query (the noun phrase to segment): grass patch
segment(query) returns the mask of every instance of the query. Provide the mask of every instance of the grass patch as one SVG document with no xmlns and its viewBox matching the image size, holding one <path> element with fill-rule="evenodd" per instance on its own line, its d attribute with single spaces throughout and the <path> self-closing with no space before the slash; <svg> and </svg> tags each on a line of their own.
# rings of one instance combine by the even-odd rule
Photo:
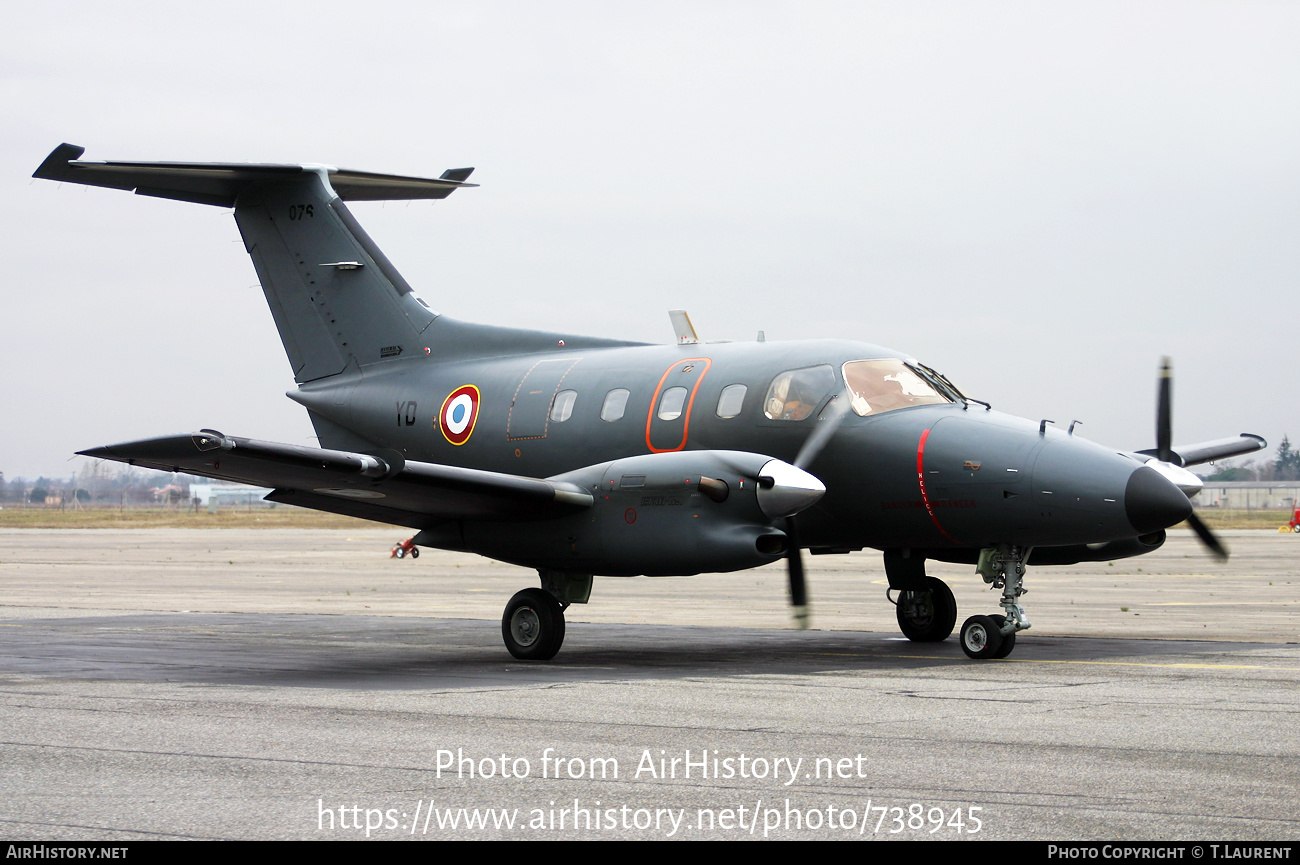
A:
<svg viewBox="0 0 1300 865">
<path fill-rule="evenodd" d="M 222 508 L 215 513 L 194 509 L 176 510 L 161 508 L 94 508 L 66 509 L 35 507 L 15 507 L 7 504 L 0 512 L 0 528 L 49 528 L 53 529 L 90 528 L 118 529 L 123 528 L 189 528 L 346 529 L 379 528 L 382 524 L 349 517 L 283 505 L 272 508 L 260 507 L 251 509 L 235 507 Z M 393 527 L 398 534 L 409 530 Z"/>
<path fill-rule="evenodd" d="M 1286 509 L 1260 509 L 1256 510 L 1203 508 L 1197 510 L 1197 514 L 1211 529 L 1262 529 L 1276 531 L 1279 526 L 1287 524 L 1291 518 L 1293 511 Z M 1190 527 L 1185 523 L 1181 523 L 1174 528 L 1183 529 Z"/>
<path fill-rule="evenodd" d="M 84 507 L 76 510 L 7 504 L 0 511 L 0 528 L 281 528 L 340 529 L 378 528 L 384 524 L 285 505 L 273 508 L 259 507 L 250 509 L 233 506 L 219 509 L 215 514 L 190 509 L 94 507 Z M 1292 511 L 1284 509 L 1254 510 L 1202 509 L 1196 513 L 1213 529 L 1257 529 L 1274 531 L 1290 519 Z M 1189 529 L 1185 522 L 1174 528 Z M 406 529 L 394 527 L 399 534 Z"/>
</svg>

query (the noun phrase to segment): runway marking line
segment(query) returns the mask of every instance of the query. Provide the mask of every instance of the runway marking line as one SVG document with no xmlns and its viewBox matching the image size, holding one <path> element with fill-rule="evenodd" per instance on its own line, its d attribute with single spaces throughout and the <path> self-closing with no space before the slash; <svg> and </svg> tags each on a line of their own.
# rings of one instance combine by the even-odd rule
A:
<svg viewBox="0 0 1300 865">
<path fill-rule="evenodd" d="M 1226 601 L 1208 602 L 1173 602 L 1151 603 L 1143 604 L 1143 606 L 1253 606 L 1276 605 L 1294 605 L 1296 601 L 1277 601 L 1271 602 L 1249 601 Z"/>
<path fill-rule="evenodd" d="M 1005 658 L 1000 660 L 1019 663 L 1122 666 L 1152 667 L 1163 668 L 1194 668 L 1240 670 L 1265 670 L 1296 671 L 1300 668 L 1272 667 L 1261 665 L 1237 665 L 1181 663 L 1123 662 L 1072 660 L 1028 659 Z M 910 659 L 961 660 L 950 656 L 909 655 L 890 656 Z M 814 654 L 819 657 L 851 657 L 860 658 L 863 656 L 852 653 L 837 653 L 821 652 Z"/>
<path fill-rule="evenodd" d="M 1001 660 L 1013 663 L 1040 664 L 1123 666 L 1166 668 L 1191 668 L 1237 670 L 1265 670 L 1294 671 L 1300 668 L 1272 667 L 1261 665 L 1236 665 L 1214 664 L 1175 663 L 1127 662 L 1076 660 L 1026 659 L 1006 658 Z M 933 656 L 899 655 L 899 657 L 915 659 L 960 660 L 947 656 Z"/>
</svg>

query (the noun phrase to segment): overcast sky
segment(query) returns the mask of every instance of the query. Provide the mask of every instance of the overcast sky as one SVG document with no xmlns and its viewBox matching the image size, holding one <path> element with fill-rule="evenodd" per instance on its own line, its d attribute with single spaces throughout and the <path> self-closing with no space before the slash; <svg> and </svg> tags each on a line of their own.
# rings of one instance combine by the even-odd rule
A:
<svg viewBox="0 0 1300 865">
<path fill-rule="evenodd" d="M 1155 375 L 1161 354 L 1175 357 L 1175 440 L 1185 443 L 1249 431 L 1277 440 L 1300 432 L 1300 3 L 1056 3 L 476 2 L 9 4 L 0 63 L 0 220 L 6 275 L 0 291 L 0 469 L 6 477 L 72 474 L 75 449 L 207 427 L 264 439 L 314 444 L 305 411 L 284 397 L 293 379 L 230 211 L 29 179 L 47 152 L 64 140 L 87 147 L 86 159 L 319 162 L 365 170 L 433 176 L 469 164 L 482 188 L 458 191 L 446 201 L 352 205 L 371 235 L 432 307 L 459 319 L 659 342 L 672 341 L 667 308 L 686 307 L 704 338 L 857 338 L 911 353 L 996 408 L 1028 417 L 1083 421 L 1082 435 L 1124 449 L 1154 446 Z"/>
</svg>

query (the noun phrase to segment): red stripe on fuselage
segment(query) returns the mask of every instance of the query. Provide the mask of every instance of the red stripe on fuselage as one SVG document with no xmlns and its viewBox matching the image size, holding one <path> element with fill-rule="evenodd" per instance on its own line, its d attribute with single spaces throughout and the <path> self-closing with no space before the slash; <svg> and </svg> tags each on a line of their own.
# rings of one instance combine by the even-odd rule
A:
<svg viewBox="0 0 1300 865">
<path fill-rule="evenodd" d="M 948 533 L 940 523 L 928 498 L 924 475 L 924 453 L 925 445 L 931 430 L 926 428 L 922 434 L 918 443 L 917 458 L 917 469 L 918 483 L 923 503 L 934 525 L 944 537 L 956 544 L 961 543 Z"/>
</svg>

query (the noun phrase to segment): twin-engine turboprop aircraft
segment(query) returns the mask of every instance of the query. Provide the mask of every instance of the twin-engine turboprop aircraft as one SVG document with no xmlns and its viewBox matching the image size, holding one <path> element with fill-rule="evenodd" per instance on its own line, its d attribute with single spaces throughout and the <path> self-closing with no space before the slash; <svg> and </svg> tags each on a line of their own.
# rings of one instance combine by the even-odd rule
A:
<svg viewBox="0 0 1300 865">
<path fill-rule="evenodd" d="M 501 634 L 517 659 L 550 659 L 562 646 L 567 605 L 589 601 L 593 576 L 665 576 L 741 570 L 786 558 L 797 621 L 807 621 L 802 552 L 844 553 L 869 547 L 881 550 L 900 628 L 912 641 L 943 641 L 956 625 L 956 604 L 946 584 L 925 574 L 925 559 L 969 563 L 1001 593 L 1001 614 L 969 617 L 961 629 L 961 648 L 972 658 L 1005 658 L 1029 623 L 1021 601 L 1026 566 L 1110 560 L 1149 552 L 1164 543 L 1164 529 L 1187 518 L 1212 551 L 1224 553 L 1189 505 L 1201 482 L 1183 467 L 1263 448 L 1264 440 L 1253 434 L 1186 447 L 1171 447 L 1168 367 L 1162 372 L 1156 449 L 1122 454 L 1048 425 L 1001 414 L 964 395 L 945 377 L 896 350 L 845 340 L 701 344 L 683 312 L 673 312 L 678 344 L 654 345 L 464 323 L 430 310 L 370 239 L 343 203 L 347 200 L 442 199 L 464 185 L 472 169 L 451 169 L 435 180 L 367 173 L 316 165 L 111 162 L 79 161 L 85 149 L 64 143 L 50 154 L 33 176 L 233 209 L 299 385 L 287 395 L 307 408 L 322 448 L 270 443 L 209 430 L 86 450 L 88 456 L 274 488 L 268 499 L 417 529 L 418 545 L 471 552 L 539 570 L 542 588 L 523 589 L 505 607 Z"/>
</svg>

